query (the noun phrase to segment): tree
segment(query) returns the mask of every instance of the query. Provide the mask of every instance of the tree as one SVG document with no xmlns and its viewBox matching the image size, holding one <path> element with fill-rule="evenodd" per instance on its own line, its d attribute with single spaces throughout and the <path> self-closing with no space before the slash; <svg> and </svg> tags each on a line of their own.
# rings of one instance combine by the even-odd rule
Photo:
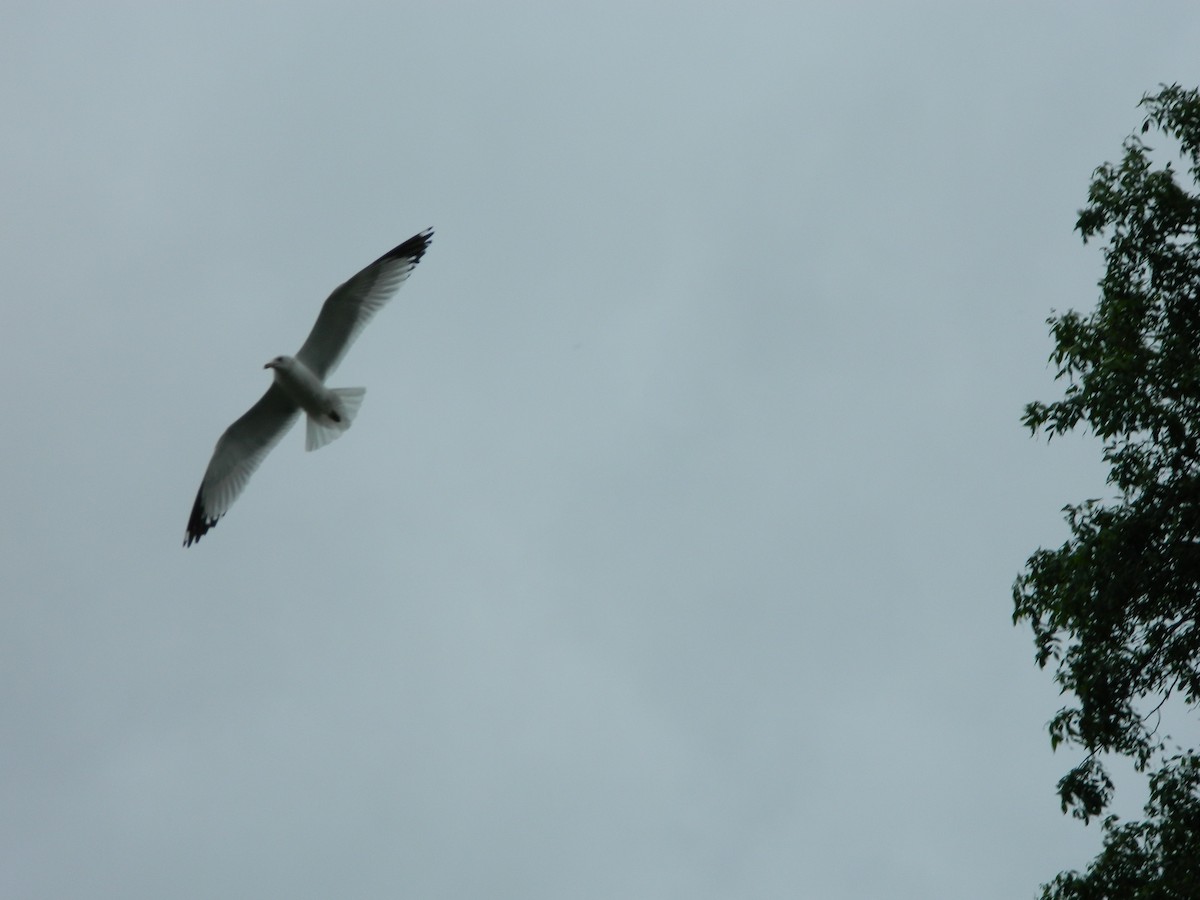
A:
<svg viewBox="0 0 1200 900">
<path fill-rule="evenodd" d="M 1076 226 L 1085 241 L 1105 237 L 1105 269 L 1097 308 L 1087 316 L 1071 311 L 1048 320 L 1056 347 L 1050 357 L 1066 387 L 1059 401 L 1027 405 L 1022 423 L 1051 437 L 1084 427 L 1101 439 L 1114 499 L 1087 501 L 1064 508 L 1071 538 L 1056 550 L 1037 549 L 1014 584 L 1014 623 L 1027 622 L 1033 631 L 1038 666 L 1051 666 L 1068 703 L 1049 723 L 1051 747 L 1074 746 L 1087 754 L 1057 785 L 1063 809 L 1086 822 L 1103 814 L 1115 789 L 1102 761 L 1113 754 L 1129 757 L 1139 771 L 1149 773 L 1150 793 L 1142 822 L 1121 823 L 1111 814 L 1103 819 L 1104 848 L 1085 873 L 1067 872 L 1043 887 L 1043 900 L 1098 898 L 1200 898 L 1200 751 L 1167 752 L 1168 737 L 1158 733 L 1163 705 L 1173 697 L 1189 710 L 1200 700 L 1200 92 L 1173 85 L 1143 98 L 1142 136 L 1153 130 L 1175 148 L 1186 170 L 1180 173 L 1171 162 L 1158 163 L 1140 135 L 1127 138 L 1121 162 L 1097 168 Z"/>
</svg>

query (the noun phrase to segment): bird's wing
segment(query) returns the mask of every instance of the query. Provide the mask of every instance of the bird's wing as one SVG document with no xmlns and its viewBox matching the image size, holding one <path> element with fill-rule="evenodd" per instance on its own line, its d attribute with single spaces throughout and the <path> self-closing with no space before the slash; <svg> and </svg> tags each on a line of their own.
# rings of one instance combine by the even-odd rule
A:
<svg viewBox="0 0 1200 900">
<path fill-rule="evenodd" d="M 336 368 L 351 344 L 371 317 L 389 301 L 425 253 L 432 239 L 432 229 L 428 229 L 402 243 L 365 268 L 333 291 L 325 302 L 311 331 L 295 357 L 323 380 Z"/>
<path fill-rule="evenodd" d="M 264 458 L 294 423 L 299 413 L 299 408 L 277 384 L 272 384 L 260 400 L 226 430 L 218 441 L 198 492 L 188 523 L 184 543 L 186 547 L 199 540 L 230 508 Z"/>
</svg>

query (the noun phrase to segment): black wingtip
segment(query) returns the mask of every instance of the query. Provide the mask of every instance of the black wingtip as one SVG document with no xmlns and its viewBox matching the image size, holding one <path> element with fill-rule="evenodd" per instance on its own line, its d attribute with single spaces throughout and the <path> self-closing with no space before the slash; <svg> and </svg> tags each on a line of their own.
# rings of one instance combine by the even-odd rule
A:
<svg viewBox="0 0 1200 900">
<path fill-rule="evenodd" d="M 419 262 L 431 244 L 434 229 L 430 227 L 408 239 L 381 257 L 377 262 L 392 259 L 410 259 L 413 265 Z"/>
<path fill-rule="evenodd" d="M 218 518 L 210 518 L 205 514 L 203 496 L 203 487 L 197 494 L 195 502 L 188 521 L 187 529 L 183 545 L 186 548 L 199 541 L 201 537 L 217 524 Z"/>
</svg>

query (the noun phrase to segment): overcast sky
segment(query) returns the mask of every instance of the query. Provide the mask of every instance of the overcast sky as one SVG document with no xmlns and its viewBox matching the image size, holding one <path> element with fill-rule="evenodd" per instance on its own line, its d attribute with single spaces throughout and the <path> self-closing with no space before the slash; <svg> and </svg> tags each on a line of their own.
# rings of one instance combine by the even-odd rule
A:
<svg viewBox="0 0 1200 900">
<path fill-rule="evenodd" d="M 1060 507 L 1104 491 L 1096 444 L 1082 439 L 1036 442 L 1018 424 L 1024 402 L 1055 397 L 1045 320 L 1051 309 L 1091 308 L 1102 257 L 1072 232 L 1091 174 L 1142 121 L 1135 103 L 1161 82 L 1199 83 L 1200 12 L 1193 2 L 1137 4 L 673 4 L 611 1 L 601 4 L 7 3 L 0 35 L 0 381 L 0 731 L 0 896 L 18 898 L 868 898 L 1027 898 L 1059 870 L 1088 862 L 1099 833 L 1060 815 L 1053 785 L 1079 756 L 1050 750 L 1044 727 L 1061 701 L 1025 630 L 1011 627 L 1010 584 L 1033 549 L 1065 539 Z M 194 548 L 179 547 L 215 439 L 270 383 L 263 362 L 298 348 L 330 288 L 425 226 L 437 228 L 431 251 L 339 368 L 332 384 L 369 388 L 353 431 L 327 449 L 305 454 L 299 427 L 270 456 L 230 514 Z"/>
</svg>

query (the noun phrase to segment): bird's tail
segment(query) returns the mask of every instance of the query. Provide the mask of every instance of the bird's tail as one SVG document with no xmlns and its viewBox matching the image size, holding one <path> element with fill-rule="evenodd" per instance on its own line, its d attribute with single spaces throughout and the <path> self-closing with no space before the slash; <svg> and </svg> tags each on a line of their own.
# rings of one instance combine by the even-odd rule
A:
<svg viewBox="0 0 1200 900">
<path fill-rule="evenodd" d="M 307 415 L 306 450 L 310 451 L 318 449 L 333 441 L 349 428 L 362 403 L 366 388 L 336 388 L 331 390 L 336 402 L 336 408 L 332 413 L 318 417 Z"/>
</svg>

